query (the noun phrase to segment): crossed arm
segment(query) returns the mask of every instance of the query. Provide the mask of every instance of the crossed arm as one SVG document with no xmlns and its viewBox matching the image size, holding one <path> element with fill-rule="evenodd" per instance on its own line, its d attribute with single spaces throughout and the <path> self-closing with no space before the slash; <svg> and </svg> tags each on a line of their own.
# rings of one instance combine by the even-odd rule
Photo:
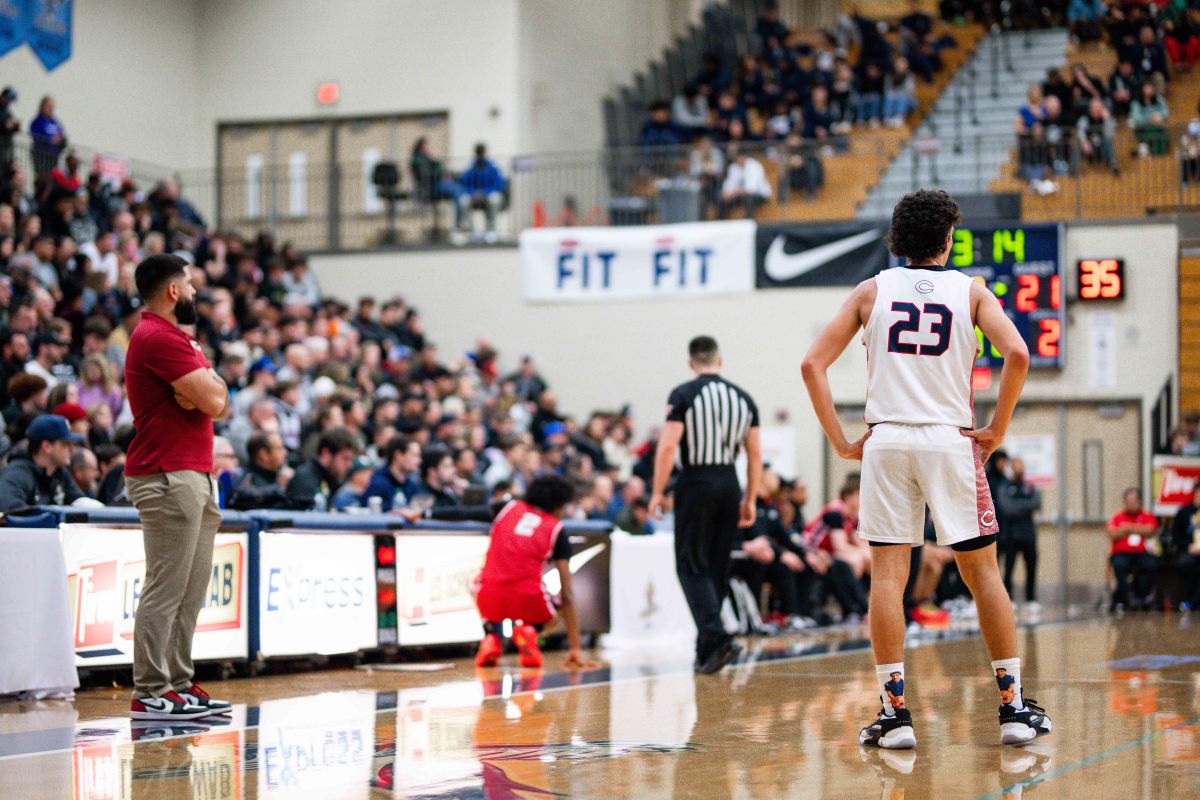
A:
<svg viewBox="0 0 1200 800">
<path fill-rule="evenodd" d="M 186 374 L 172 383 L 177 403 L 186 410 L 198 410 L 215 419 L 223 418 L 228 412 L 230 400 L 228 389 L 225 383 L 212 368 L 200 368 Z"/>
</svg>

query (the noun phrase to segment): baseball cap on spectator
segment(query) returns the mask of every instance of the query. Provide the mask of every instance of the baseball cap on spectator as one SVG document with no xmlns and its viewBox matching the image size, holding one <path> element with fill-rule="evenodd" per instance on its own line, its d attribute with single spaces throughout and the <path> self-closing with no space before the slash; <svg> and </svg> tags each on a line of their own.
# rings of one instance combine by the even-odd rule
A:
<svg viewBox="0 0 1200 800">
<path fill-rule="evenodd" d="M 260 371 L 266 371 L 272 374 L 276 374 L 279 368 L 270 358 L 263 356 L 256 360 L 250 365 L 249 372 L 251 376 Z"/>
<path fill-rule="evenodd" d="M 60 441 L 81 442 L 84 438 L 83 434 L 71 432 L 67 419 L 61 416 L 53 414 L 39 415 L 32 421 L 27 430 L 27 438 L 30 444 L 30 450 L 34 449 L 33 445 L 46 441 Z"/>
<path fill-rule="evenodd" d="M 311 384 L 311 393 L 314 398 L 319 399 L 330 397 L 336 392 L 337 388 L 336 384 L 329 376 L 320 376 Z"/>
<path fill-rule="evenodd" d="M 73 423 L 87 418 L 87 410 L 78 404 L 65 402 L 60 404 L 53 409 L 53 414 L 65 418 L 68 422 Z"/>
<path fill-rule="evenodd" d="M 361 455 L 354 458 L 351 467 L 346 476 L 347 480 L 358 472 L 365 470 L 374 471 L 376 465 L 372 459 Z"/>
<path fill-rule="evenodd" d="M 567 435 L 567 428 L 565 424 L 561 422 L 556 421 L 546 424 L 543 430 L 543 434 L 546 439 L 558 435 Z"/>
</svg>

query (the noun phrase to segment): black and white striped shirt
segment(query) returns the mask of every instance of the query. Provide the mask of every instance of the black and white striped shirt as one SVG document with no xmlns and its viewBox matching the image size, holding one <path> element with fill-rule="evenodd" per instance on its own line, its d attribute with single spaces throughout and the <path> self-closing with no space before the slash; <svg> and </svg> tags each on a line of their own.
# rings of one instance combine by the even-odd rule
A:
<svg viewBox="0 0 1200 800">
<path fill-rule="evenodd" d="M 672 392 L 668 401 L 667 420 L 684 423 L 684 430 L 680 448 L 681 464 L 684 470 L 693 467 L 716 466 L 733 467 L 750 428 L 759 426 L 759 414 L 753 399 L 742 389 L 716 375 L 701 375 L 695 379 L 679 386 Z"/>
</svg>

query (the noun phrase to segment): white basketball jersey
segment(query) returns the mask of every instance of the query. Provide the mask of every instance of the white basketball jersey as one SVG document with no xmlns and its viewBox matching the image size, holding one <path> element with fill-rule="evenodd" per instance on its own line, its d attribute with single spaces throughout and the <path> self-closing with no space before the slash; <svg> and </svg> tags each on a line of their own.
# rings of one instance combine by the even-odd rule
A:
<svg viewBox="0 0 1200 800">
<path fill-rule="evenodd" d="M 866 423 L 946 424 L 964 428 L 973 427 L 972 372 L 979 345 L 971 313 L 970 294 L 972 279 L 957 270 L 897 267 L 883 271 L 876 277 L 877 297 L 863 335 L 868 357 L 868 385 L 865 415 Z"/>
</svg>

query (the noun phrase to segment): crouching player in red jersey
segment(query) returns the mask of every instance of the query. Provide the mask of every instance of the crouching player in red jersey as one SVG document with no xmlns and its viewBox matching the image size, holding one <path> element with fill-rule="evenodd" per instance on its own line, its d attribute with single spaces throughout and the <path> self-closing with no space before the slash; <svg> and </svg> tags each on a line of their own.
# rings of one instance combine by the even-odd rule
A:
<svg viewBox="0 0 1200 800">
<path fill-rule="evenodd" d="M 523 499 L 511 500 L 494 511 L 490 542 L 484 567 L 476 579 L 475 589 L 476 603 L 483 621 L 485 634 L 476 656 L 477 667 L 495 666 L 502 652 L 502 623 L 507 619 L 514 622 L 513 640 L 519 651 L 521 667 L 542 667 L 543 657 L 538 645 L 538 637 L 544 626 L 560 617 L 565 625 L 570 649 L 564 664 L 567 668 L 589 667 L 582 654 L 579 622 L 569 567 L 571 548 L 569 537 L 563 533 L 562 517 L 575 495 L 574 485 L 562 476 L 546 475 L 531 481 Z M 557 598 L 550 596 L 542 582 L 543 568 L 547 561 L 553 562 L 561 581 L 561 591 Z"/>
</svg>

